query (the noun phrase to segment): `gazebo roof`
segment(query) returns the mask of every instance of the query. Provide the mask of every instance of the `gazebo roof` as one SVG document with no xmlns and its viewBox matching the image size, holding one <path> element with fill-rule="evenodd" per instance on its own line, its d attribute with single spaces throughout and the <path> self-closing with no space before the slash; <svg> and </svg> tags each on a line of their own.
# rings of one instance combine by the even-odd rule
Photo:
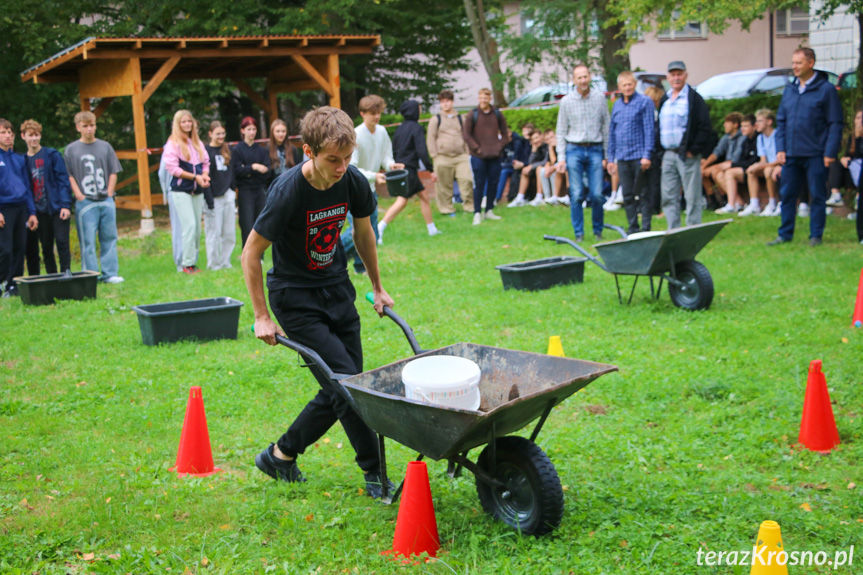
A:
<svg viewBox="0 0 863 575">
<path fill-rule="evenodd" d="M 21 80 L 25 82 L 44 83 L 79 82 L 79 69 L 95 61 L 137 58 L 140 62 L 142 78 L 153 77 L 167 59 L 181 57 L 169 76 L 175 80 L 208 79 L 266 76 L 275 69 L 283 67 L 286 59 L 295 56 L 309 57 L 335 55 L 366 54 L 381 42 L 377 35 L 320 35 L 313 36 L 184 37 L 180 38 L 88 38 L 62 51 L 21 73 Z"/>
</svg>

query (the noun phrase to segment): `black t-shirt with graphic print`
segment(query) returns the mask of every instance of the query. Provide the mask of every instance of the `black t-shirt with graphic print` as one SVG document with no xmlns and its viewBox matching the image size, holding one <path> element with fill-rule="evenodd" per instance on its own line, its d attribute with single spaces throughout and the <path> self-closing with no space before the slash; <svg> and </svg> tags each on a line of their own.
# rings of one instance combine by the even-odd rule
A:
<svg viewBox="0 0 863 575">
<path fill-rule="evenodd" d="M 377 202 L 371 191 L 368 180 L 352 165 L 341 179 L 327 190 L 319 190 L 313 187 L 302 174 L 302 165 L 297 165 L 281 175 L 270 186 L 266 205 L 254 225 L 254 230 L 273 244 L 273 267 L 267 274 L 267 288 L 273 290 L 289 287 L 320 287 L 337 284 L 347 278 L 346 257 L 339 238 L 349 211 L 355 218 L 369 217 L 377 208 Z"/>
</svg>

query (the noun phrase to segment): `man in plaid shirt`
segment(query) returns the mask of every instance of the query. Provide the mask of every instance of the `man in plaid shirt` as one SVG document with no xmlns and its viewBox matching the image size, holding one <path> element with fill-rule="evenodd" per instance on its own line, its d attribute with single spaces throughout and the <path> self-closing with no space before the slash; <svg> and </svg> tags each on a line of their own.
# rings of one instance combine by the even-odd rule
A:
<svg viewBox="0 0 863 575">
<path fill-rule="evenodd" d="M 636 80 L 632 72 L 626 71 L 619 74 L 617 84 L 622 96 L 615 103 L 611 113 L 608 149 L 608 171 L 613 175 L 616 170 L 619 176 L 628 224 L 628 233 L 651 230 L 651 203 L 647 195 L 648 188 L 644 174 L 651 166 L 650 158 L 654 144 L 654 123 L 655 107 L 651 99 L 635 91 Z M 638 219 L 639 212 L 642 216 L 641 228 Z"/>
<path fill-rule="evenodd" d="M 592 213 L 593 230 L 597 239 L 602 239 L 603 219 L 603 171 L 606 165 L 605 151 L 608 141 L 609 115 L 605 95 L 601 92 L 591 88 L 591 75 L 586 65 L 577 65 L 573 75 L 577 90 L 570 93 L 561 100 L 557 124 L 557 172 L 562 173 L 567 170 L 569 174 L 571 218 L 576 241 L 582 241 L 584 236 L 583 197 L 583 175 L 587 174 Z"/>
</svg>

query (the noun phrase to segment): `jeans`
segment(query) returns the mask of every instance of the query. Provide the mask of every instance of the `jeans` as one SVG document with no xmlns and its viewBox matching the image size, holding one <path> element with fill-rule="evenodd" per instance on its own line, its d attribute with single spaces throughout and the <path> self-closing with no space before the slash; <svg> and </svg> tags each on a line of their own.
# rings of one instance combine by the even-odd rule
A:
<svg viewBox="0 0 863 575">
<path fill-rule="evenodd" d="M 354 257 L 354 269 L 359 272 L 365 271 L 365 267 L 355 247 L 353 236 L 354 227 L 352 214 L 349 212 L 347 216 L 347 223 L 350 227 L 349 233 L 342 233 L 340 237 L 342 245 L 347 257 Z M 376 208 L 370 216 L 370 221 L 376 240 L 379 239 L 378 224 L 378 212 Z M 376 206 L 378 199 L 377 194 L 373 190 Z"/>
<path fill-rule="evenodd" d="M 827 170 L 824 165 L 823 156 L 802 157 L 801 156 L 787 157 L 783 170 L 780 184 L 781 216 L 781 222 L 778 232 L 779 237 L 788 240 L 793 239 L 797 207 L 797 201 L 804 178 L 808 184 L 810 196 L 810 238 L 821 238 L 825 229 L 826 219 L 826 188 Z"/>
<path fill-rule="evenodd" d="M 255 187 L 251 188 L 240 188 L 237 193 L 238 199 L 238 210 L 239 222 L 241 230 L 242 246 L 244 247 L 249 234 L 252 230 L 255 222 L 266 204 L 267 196 L 267 189 L 263 187 Z"/>
<path fill-rule="evenodd" d="M 28 231 L 26 261 L 28 275 L 33 276 L 40 275 L 40 245 L 46 273 L 53 274 L 58 272 L 57 263 L 54 256 L 54 245 L 56 241 L 60 267 L 59 271 L 64 272 L 70 269 L 71 261 L 71 256 L 69 240 L 70 226 L 70 219 L 62 220 L 59 213 L 51 214 L 47 212 L 37 212 L 38 226 L 37 231 Z"/>
<path fill-rule="evenodd" d="M 500 162 L 499 158 L 488 159 L 484 159 L 472 156 L 470 160 L 474 183 L 474 213 L 480 213 L 482 209 L 482 200 L 484 195 L 486 198 L 486 211 L 492 210 L 494 206 L 495 196 L 500 178 L 501 170 Z"/>
<path fill-rule="evenodd" d="M 497 188 L 496 197 L 495 201 L 498 202 L 502 197 L 503 192 L 506 186 L 507 180 L 510 180 L 510 187 L 507 196 L 508 202 L 511 202 L 517 195 L 520 182 L 521 169 L 516 170 L 510 166 L 508 167 L 502 167 Z"/>
<path fill-rule="evenodd" d="M 113 197 L 101 201 L 85 200 L 76 201 L 76 211 L 77 229 L 82 260 L 82 270 L 99 271 L 101 263 L 101 278 L 118 276 L 119 272 L 118 256 L 116 246 L 117 242 L 116 209 Z M 96 244 L 97 234 L 100 247 L 100 255 L 97 260 L 96 251 Z"/>
<path fill-rule="evenodd" d="M 591 204 L 593 231 L 596 236 L 601 235 L 604 225 L 604 215 L 603 206 L 605 199 L 602 194 L 603 188 L 603 150 L 602 145 L 588 146 L 581 146 L 568 143 L 566 149 L 566 164 L 569 176 L 569 188 L 571 219 L 575 237 L 584 236 L 584 220 L 582 203 L 584 199 L 583 178 L 586 172 L 588 181 L 589 199 Z"/>
</svg>

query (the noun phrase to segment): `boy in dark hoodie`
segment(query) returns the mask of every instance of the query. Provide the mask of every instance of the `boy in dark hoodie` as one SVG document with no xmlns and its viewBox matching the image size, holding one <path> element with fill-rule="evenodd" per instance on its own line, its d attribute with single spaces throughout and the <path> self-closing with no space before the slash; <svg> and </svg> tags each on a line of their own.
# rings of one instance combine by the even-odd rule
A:
<svg viewBox="0 0 863 575">
<path fill-rule="evenodd" d="M 408 173 L 407 178 L 407 185 L 401 193 L 397 195 L 395 203 L 390 207 L 378 225 L 378 236 L 380 242 L 387 227 L 398 215 L 404 208 L 411 197 L 417 195 L 420 201 L 421 212 L 427 226 L 428 234 L 433 236 L 441 233 L 433 222 L 431 209 L 428 197 L 418 175 L 419 163 L 421 159 L 427 171 L 432 169 L 432 161 L 429 156 L 426 144 L 424 131 L 418 122 L 421 111 L 420 104 L 412 99 L 401 104 L 400 111 L 404 118 L 403 123 L 396 129 L 393 139 L 395 162 L 403 164 Z M 432 171 L 431 178 L 433 182 L 438 178 Z"/>
</svg>

